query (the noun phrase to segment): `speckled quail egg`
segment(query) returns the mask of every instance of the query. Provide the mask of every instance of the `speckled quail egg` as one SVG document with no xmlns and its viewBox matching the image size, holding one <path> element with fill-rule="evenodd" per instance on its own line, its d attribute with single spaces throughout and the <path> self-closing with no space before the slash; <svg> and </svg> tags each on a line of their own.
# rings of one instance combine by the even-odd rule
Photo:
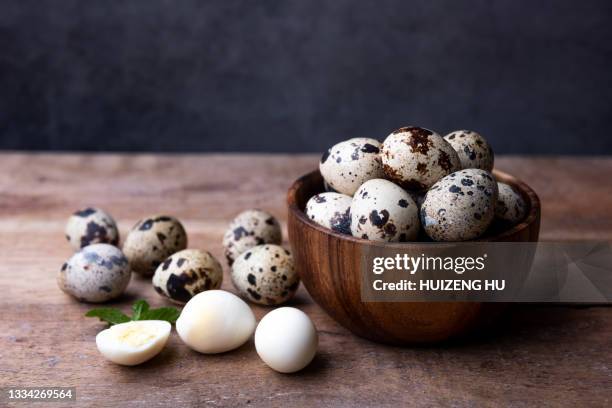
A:
<svg viewBox="0 0 612 408">
<path fill-rule="evenodd" d="M 494 164 L 494 154 L 492 149 L 484 137 L 474 131 L 466 130 L 458 130 L 447 134 L 444 138 L 456 151 L 459 157 L 462 169 L 475 168 L 485 170 L 490 172 L 493 168 Z"/>
<path fill-rule="evenodd" d="M 159 294 L 179 303 L 185 303 L 191 299 L 196 294 L 206 290 L 214 289 L 218 289 L 221 285 L 223 278 L 223 271 L 221 265 L 209 252 L 193 249 L 187 249 L 175 253 L 158 266 L 152 280 L 154 288 Z"/>
<path fill-rule="evenodd" d="M 436 241 L 463 241 L 477 238 L 483 234 L 489 226 L 494 217 L 495 205 L 498 193 L 497 184 L 490 173 L 479 169 L 466 169 L 451 174 L 445 177 L 432 186 L 427 193 L 420 211 L 423 228 L 429 237 Z"/>
<path fill-rule="evenodd" d="M 385 177 L 408 190 L 425 190 L 443 177 L 461 168 L 460 160 L 456 152 L 449 143 L 436 133 L 430 130 L 418 127 L 411 126 L 401 128 L 391 133 L 384 141 L 381 148 L 381 156 Z"/>
<path fill-rule="evenodd" d="M 223 244 L 225 251 L 225 256 L 230 266 L 238 256 L 250 249 L 258 245 L 269 244 L 281 244 L 282 240 L 282 234 L 280 225 L 277 219 L 272 215 L 267 212 L 257 209 L 252 209 L 241 212 L 233 219 L 225 233 L 223 239 Z"/>
<path fill-rule="evenodd" d="M 310 198 L 306 205 L 306 215 L 315 222 L 324 227 L 343 234 L 351 235 L 350 225 L 351 221 L 350 214 L 350 208 L 352 201 L 352 197 L 343 194 L 330 192 L 324 192 L 316 195 Z"/>
<path fill-rule="evenodd" d="M 299 285 L 300 281 L 294 267 L 293 258 L 290 252 L 280 246 L 268 244 L 254 247 L 237 258 L 232 266 L 231 277 L 233 284 L 242 296 L 253 302 L 266 305 L 276 305 L 284 303 L 294 295 Z"/>
<path fill-rule="evenodd" d="M 93 244 L 83 248 L 72 256 L 62 267 L 58 275 L 57 281 L 61 290 L 75 297 L 80 301 L 96 303 L 103 302 L 116 298 L 124 292 L 130 280 L 131 276 L 127 258 L 118 248 L 109 244 Z"/>
<path fill-rule="evenodd" d="M 353 138 L 334 145 L 324 153 L 320 160 L 319 167 L 321 173 L 325 181 L 331 188 L 337 192 L 352 196 L 359 186 L 368 180 L 383 177 L 383 172 L 379 154 L 380 144 L 377 140 L 369 138 Z"/>
<path fill-rule="evenodd" d="M 123 250 L 129 261 L 131 267 L 134 272 L 144 276 L 150 276 L 154 274 L 156 268 L 169 256 L 187 247 L 187 236 L 184 228 L 180 222 L 175 218 L 167 215 L 154 215 L 141 220 L 132 228 L 127 237 L 123 246 Z"/>
<path fill-rule="evenodd" d="M 498 197 L 495 209 L 495 215 L 497 218 L 513 225 L 518 223 L 525 218 L 527 211 L 527 206 L 523 197 L 514 189 L 509 185 L 504 183 L 498 182 Z"/>
<path fill-rule="evenodd" d="M 390 181 L 382 179 L 374 179 L 366 182 L 358 189 L 353 198 L 350 210 L 351 216 L 351 231 L 353 236 L 375 241 L 400 242 L 415 240 L 418 234 L 420 226 L 417 206 L 410 195 L 403 189 Z"/>
<path fill-rule="evenodd" d="M 100 243 L 106 243 L 117 246 L 119 242 L 119 233 L 114 219 L 107 213 L 101 209 L 89 207 L 75 212 L 69 218 L 65 230 L 65 236 L 72 247 L 76 250 L 91 244 Z"/>
</svg>

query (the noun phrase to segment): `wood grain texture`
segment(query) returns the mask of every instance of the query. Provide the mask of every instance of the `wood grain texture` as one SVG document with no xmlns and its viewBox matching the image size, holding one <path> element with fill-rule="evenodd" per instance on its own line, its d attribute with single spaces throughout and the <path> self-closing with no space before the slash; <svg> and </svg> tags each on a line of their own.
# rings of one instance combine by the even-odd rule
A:
<svg viewBox="0 0 612 408">
<path fill-rule="evenodd" d="M 0 386 L 77 386 L 78 406 L 267 406 L 461 406 L 610 406 L 612 396 L 612 308 L 604 307 L 518 306 L 503 318 L 503 324 L 459 342 L 437 346 L 398 348 L 376 344 L 352 335 L 326 315 L 301 287 L 292 304 L 311 315 L 320 333 L 320 351 L 313 364 L 300 374 L 282 375 L 269 370 L 258 358 L 251 342 L 233 352 L 215 356 L 200 355 L 187 349 L 174 333 L 162 355 L 134 369 L 116 366 L 102 359 L 95 348 L 94 337 L 105 325 L 82 316 L 91 306 L 72 301 L 55 286 L 56 271 L 71 252 L 63 237 L 64 222 L 72 210 L 87 205 L 98 205 L 115 215 L 123 235 L 143 215 L 165 211 L 182 219 L 188 232 L 191 247 L 207 249 L 222 260 L 221 237 L 228 222 L 237 212 L 250 207 L 264 208 L 286 221 L 285 192 L 294 179 L 317 166 L 316 156 L 234 155 L 168 156 L 136 155 L 54 155 L 0 154 Z M 542 200 L 541 239 L 612 239 L 612 159 L 524 158 L 500 157 L 496 166 L 530 183 Z M 134 299 L 144 297 L 156 306 L 169 304 L 155 293 L 148 281 L 134 278 L 125 296 L 113 305 L 127 309 Z M 253 306 L 258 319 L 270 309 Z M 223 288 L 232 290 L 227 268 Z"/>
</svg>

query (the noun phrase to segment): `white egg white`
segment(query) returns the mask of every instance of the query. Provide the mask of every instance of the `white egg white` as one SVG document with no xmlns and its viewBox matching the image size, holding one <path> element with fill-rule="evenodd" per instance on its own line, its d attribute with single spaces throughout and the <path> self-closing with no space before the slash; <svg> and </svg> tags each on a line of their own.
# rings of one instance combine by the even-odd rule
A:
<svg viewBox="0 0 612 408">
<path fill-rule="evenodd" d="M 109 360 L 117 364 L 129 366 L 137 365 L 149 360 L 161 352 L 168 340 L 171 330 L 171 325 L 168 321 L 152 320 L 143 320 L 141 321 L 132 321 L 115 325 L 107 329 L 100 332 L 96 337 L 96 344 L 101 354 Z"/>
<path fill-rule="evenodd" d="M 185 344 L 197 352 L 210 354 L 226 352 L 239 347 L 247 341 L 253 333 L 256 323 L 255 317 L 249 306 L 237 296 L 229 292 L 221 290 L 210 290 L 200 293 L 193 297 L 185 306 L 176 323 L 176 331 Z"/>
<path fill-rule="evenodd" d="M 281 307 L 270 312 L 260 321 L 255 333 L 255 342 L 256 350 L 261 359 L 271 368 L 282 373 L 290 373 L 298 371 L 309 365 L 316 353 L 318 345 L 318 337 L 315 326 L 307 315 L 298 309 L 290 307 Z"/>
</svg>

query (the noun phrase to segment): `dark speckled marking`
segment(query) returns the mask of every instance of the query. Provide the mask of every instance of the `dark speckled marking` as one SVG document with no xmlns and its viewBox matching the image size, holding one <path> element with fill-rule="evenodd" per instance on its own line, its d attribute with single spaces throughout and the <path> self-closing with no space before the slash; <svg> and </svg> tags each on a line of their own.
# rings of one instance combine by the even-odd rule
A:
<svg viewBox="0 0 612 408">
<path fill-rule="evenodd" d="M 76 216 L 83 217 L 87 217 L 97 212 L 96 209 L 92 208 L 87 208 L 82 210 L 74 212 L 75 217 Z"/>
<path fill-rule="evenodd" d="M 427 165 L 424 163 L 418 163 L 416 167 L 417 172 L 422 175 L 426 174 L 427 172 Z"/>
<path fill-rule="evenodd" d="M 245 258 L 243 259 L 248 260 L 252 254 L 251 252 L 247 252 L 245 255 Z"/>
<path fill-rule="evenodd" d="M 454 193 L 458 194 L 462 193 L 462 189 L 459 187 L 455 185 L 453 185 L 449 187 L 449 191 L 452 193 Z"/>
<path fill-rule="evenodd" d="M 407 200 L 403 199 L 401 199 L 398 201 L 398 205 L 403 208 L 407 208 L 409 204 Z"/>
<path fill-rule="evenodd" d="M 180 268 L 187 260 L 186 258 L 179 258 L 177 262 L 177 266 Z"/>
<path fill-rule="evenodd" d="M 470 160 L 474 160 L 476 159 L 476 155 L 475 151 L 469 148 L 469 146 L 465 146 L 463 150 L 464 150 L 464 152 Z"/>
<path fill-rule="evenodd" d="M 163 234 L 158 232 L 157 234 L 156 234 L 159 241 L 163 244 L 167 237 Z"/>
<path fill-rule="evenodd" d="M 276 266 L 272 266 L 271 269 L 272 272 L 276 272 L 277 271 L 277 267 Z"/>
<path fill-rule="evenodd" d="M 162 270 L 167 270 L 169 266 L 170 266 L 172 262 L 172 258 L 169 258 L 165 260 L 162 265 Z"/>
<path fill-rule="evenodd" d="M 395 236 L 397 230 L 396 226 L 392 223 L 387 223 L 383 228 L 385 234 L 391 237 Z"/>
<path fill-rule="evenodd" d="M 375 210 L 374 210 L 370 212 L 369 218 L 372 224 L 377 227 L 381 228 L 388 222 L 389 218 L 389 213 L 387 210 L 383 210 L 379 212 Z"/>
<path fill-rule="evenodd" d="M 96 223 L 90 220 L 87 225 L 85 234 L 82 236 L 80 241 L 81 247 L 87 246 L 94 242 L 109 242 L 108 236 L 108 232 L 105 226 Z M 117 243 L 117 239 L 113 239 L 111 244 L 116 245 Z"/>
<path fill-rule="evenodd" d="M 152 219 L 148 219 L 143 222 L 142 223 L 138 229 L 141 231 L 143 231 L 150 230 L 152 227 L 154 222 Z"/>
<path fill-rule="evenodd" d="M 328 149 L 328 150 L 324 152 L 320 160 L 320 164 L 321 162 L 322 164 L 326 162 L 328 158 L 331 153 L 331 149 Z"/>
<path fill-rule="evenodd" d="M 365 153 L 373 153 L 378 154 L 379 152 L 380 151 L 378 147 L 369 143 L 366 143 L 361 149 L 362 152 Z"/>
<path fill-rule="evenodd" d="M 186 281 L 182 276 L 178 276 L 174 274 L 171 274 L 168 279 L 166 286 L 169 294 L 171 298 L 183 302 L 187 302 L 191 299 L 191 295 L 185 288 Z"/>
<path fill-rule="evenodd" d="M 346 208 L 348 209 L 343 213 L 337 211 L 330 220 L 330 225 L 332 230 L 340 233 L 350 235 L 351 233 L 350 227 L 351 221 L 350 208 Z"/>
<path fill-rule="evenodd" d="M 261 299 L 261 295 L 255 291 L 250 288 L 247 288 L 247 292 L 248 292 L 250 296 L 256 300 L 260 300 Z"/>
<path fill-rule="evenodd" d="M 247 230 L 243 227 L 242 226 L 238 227 L 233 230 L 234 240 L 239 240 L 244 236 L 248 236 L 249 234 Z"/>
<path fill-rule="evenodd" d="M 475 183 L 471 180 L 466 178 L 462 178 L 464 179 L 461 179 L 461 184 L 465 186 L 471 186 Z"/>
<path fill-rule="evenodd" d="M 254 286 L 256 285 L 256 279 L 255 275 L 249 273 L 247 277 L 247 281 L 250 282 L 248 283 Z"/>
<path fill-rule="evenodd" d="M 450 172 L 451 171 L 453 166 L 452 165 L 451 160 L 449 154 L 442 150 L 439 150 L 438 164 L 439 164 L 441 168 L 448 172 Z"/>
<path fill-rule="evenodd" d="M 62 265 L 61 271 L 65 271 L 67 269 L 68 265 L 69 264 L 65 263 Z"/>
<path fill-rule="evenodd" d="M 325 203 L 327 201 L 325 197 L 326 196 L 316 195 L 314 197 L 314 201 L 317 203 Z"/>
</svg>

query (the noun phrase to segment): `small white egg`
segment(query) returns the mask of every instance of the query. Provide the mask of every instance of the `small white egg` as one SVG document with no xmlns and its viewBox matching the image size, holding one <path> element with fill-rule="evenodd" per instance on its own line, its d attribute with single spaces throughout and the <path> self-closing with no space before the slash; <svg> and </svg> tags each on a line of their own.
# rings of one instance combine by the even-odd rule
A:
<svg viewBox="0 0 612 408">
<path fill-rule="evenodd" d="M 209 290 L 195 295 L 184 307 L 176 323 L 176 331 L 185 344 L 196 351 L 209 354 L 226 352 L 239 347 L 247 341 L 252 335 L 256 325 L 255 317 L 249 306 L 241 299 L 232 293 L 221 290 Z"/>
<path fill-rule="evenodd" d="M 112 362 L 122 365 L 131 366 L 137 365 L 149 360 L 161 352 L 161 350 L 165 347 L 171 331 L 171 325 L 168 321 L 154 320 L 142 320 L 140 321 L 132 321 L 115 325 L 107 329 L 100 332 L 96 337 L 96 344 L 98 349 L 103 356 Z"/>
<path fill-rule="evenodd" d="M 258 354 L 265 364 L 277 371 L 283 373 L 290 373 L 298 371 L 306 367 L 313 359 L 316 353 L 318 345 L 318 337 L 316 329 L 310 318 L 305 313 L 298 309 L 290 307 L 281 307 L 270 312 L 264 316 L 257 327 L 255 334 L 255 346 Z"/>
</svg>

